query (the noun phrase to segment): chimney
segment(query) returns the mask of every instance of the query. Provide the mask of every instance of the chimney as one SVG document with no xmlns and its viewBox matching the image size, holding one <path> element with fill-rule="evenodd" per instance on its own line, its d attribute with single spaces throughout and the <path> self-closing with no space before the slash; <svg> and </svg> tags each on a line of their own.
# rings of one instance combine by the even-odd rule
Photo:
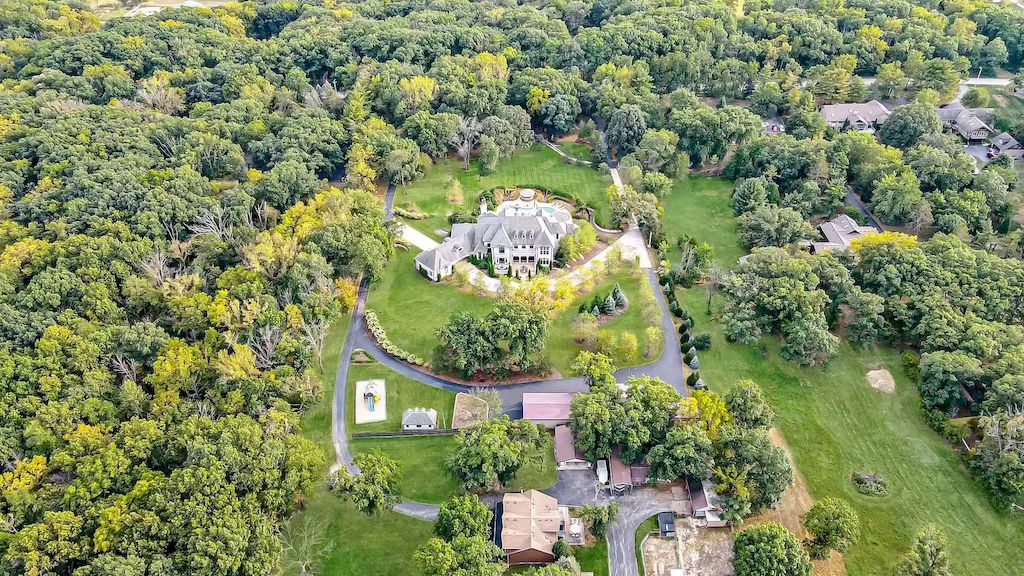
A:
<svg viewBox="0 0 1024 576">
<path fill-rule="evenodd" d="M 481 215 L 487 212 L 488 210 L 488 206 L 486 201 L 483 197 L 482 199 L 481 197 L 479 210 Z"/>
</svg>

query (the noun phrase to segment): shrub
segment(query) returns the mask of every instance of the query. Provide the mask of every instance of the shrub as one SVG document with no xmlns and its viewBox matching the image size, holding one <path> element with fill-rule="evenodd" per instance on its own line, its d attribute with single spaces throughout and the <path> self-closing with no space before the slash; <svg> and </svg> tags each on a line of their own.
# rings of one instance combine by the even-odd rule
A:
<svg viewBox="0 0 1024 576">
<path fill-rule="evenodd" d="M 684 325 L 686 324 L 681 324 L 678 329 L 678 333 L 682 335 L 687 333 L 688 328 Z"/>
<path fill-rule="evenodd" d="M 686 380 L 687 385 L 693 387 L 700 378 L 700 375 L 698 371 L 695 371 L 690 373 Z"/>
<path fill-rule="evenodd" d="M 689 352 L 686 352 L 683 359 L 685 364 L 689 365 L 695 357 L 694 355 Z"/>
<path fill-rule="evenodd" d="M 680 335 L 680 344 L 682 352 L 688 351 L 689 347 L 692 346 L 689 333 L 685 332 Z"/>
<path fill-rule="evenodd" d="M 693 326 L 693 322 L 692 318 L 686 318 L 683 320 L 683 324 L 688 328 L 692 328 Z M 682 317 L 680 316 L 682 315 L 677 315 L 678 316 Z"/>
<path fill-rule="evenodd" d="M 873 472 L 865 472 L 859 471 L 853 473 L 851 478 L 856 490 L 862 494 L 870 496 L 879 496 L 887 493 L 887 483 L 883 477 Z"/>
<path fill-rule="evenodd" d="M 417 365 L 425 365 L 424 361 L 411 352 L 406 351 L 390 342 L 385 331 L 376 314 L 373 310 L 366 310 L 364 317 L 367 328 L 382 350 L 388 354 L 406 362 Z"/>
<path fill-rule="evenodd" d="M 701 351 L 709 349 L 711 346 L 711 338 L 710 334 L 706 333 L 702 333 L 696 335 L 693 339 L 693 345 L 697 350 Z"/>
<path fill-rule="evenodd" d="M 683 310 L 673 303 L 670 307 L 671 312 L 678 318 L 682 318 Z"/>
<path fill-rule="evenodd" d="M 552 547 L 552 552 L 556 559 L 573 556 L 573 551 L 571 546 L 563 540 L 556 541 Z"/>
<path fill-rule="evenodd" d="M 917 381 L 920 377 L 920 354 L 912 350 L 903 351 L 900 356 L 904 367 L 905 372 L 910 380 Z"/>
</svg>

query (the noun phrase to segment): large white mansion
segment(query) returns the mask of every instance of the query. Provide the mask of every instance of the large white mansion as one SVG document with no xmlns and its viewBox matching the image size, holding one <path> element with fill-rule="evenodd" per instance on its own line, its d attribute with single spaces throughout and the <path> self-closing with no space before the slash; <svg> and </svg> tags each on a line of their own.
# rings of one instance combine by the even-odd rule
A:
<svg viewBox="0 0 1024 576">
<path fill-rule="evenodd" d="M 562 238 L 574 232 L 576 227 L 568 210 L 552 203 L 538 201 L 534 189 L 522 189 L 517 199 L 503 202 L 493 211 L 488 211 L 486 203 L 482 202 L 477 222 L 455 224 L 449 236 L 439 246 L 421 253 L 415 258 L 415 267 L 433 281 L 438 281 L 451 274 L 457 262 L 470 256 L 481 258 L 491 257 L 495 273 L 522 276 L 535 273 L 538 266 L 550 266 Z"/>
</svg>

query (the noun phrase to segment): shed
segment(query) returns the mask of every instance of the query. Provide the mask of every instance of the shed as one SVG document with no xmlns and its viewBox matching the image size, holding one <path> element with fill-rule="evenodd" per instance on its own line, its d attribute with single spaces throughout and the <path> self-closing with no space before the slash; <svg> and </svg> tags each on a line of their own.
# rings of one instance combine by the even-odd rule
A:
<svg viewBox="0 0 1024 576">
<path fill-rule="evenodd" d="M 587 460 L 585 455 L 575 445 L 575 436 L 571 429 L 565 425 L 560 425 L 555 427 L 554 436 L 554 446 L 556 465 L 557 470 L 580 470 L 589 468 L 592 465 Z"/>
<path fill-rule="evenodd" d="M 414 407 L 408 409 L 403 412 L 402 421 L 402 430 L 433 430 L 437 428 L 437 411 L 431 408 Z"/>
<path fill-rule="evenodd" d="M 523 393 L 523 418 L 536 424 L 540 424 L 550 428 L 569 423 L 570 418 L 570 405 L 573 393 Z"/>
<path fill-rule="evenodd" d="M 674 514 L 670 512 L 663 512 L 658 514 L 658 520 L 660 536 L 664 538 L 673 538 L 675 535 L 675 527 Z"/>
</svg>

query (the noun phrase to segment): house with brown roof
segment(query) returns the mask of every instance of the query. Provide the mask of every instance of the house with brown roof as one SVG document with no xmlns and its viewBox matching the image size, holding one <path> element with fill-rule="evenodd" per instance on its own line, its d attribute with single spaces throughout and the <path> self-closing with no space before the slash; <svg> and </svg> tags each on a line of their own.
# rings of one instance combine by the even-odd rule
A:
<svg viewBox="0 0 1024 576">
<path fill-rule="evenodd" d="M 559 425 L 568 423 L 570 419 L 570 405 L 574 393 L 523 393 L 522 397 L 523 411 L 523 418 L 537 424 L 541 424 L 548 428 L 554 428 Z"/>
<path fill-rule="evenodd" d="M 630 465 L 624 462 L 618 455 L 618 449 L 609 456 L 610 473 L 609 490 L 614 495 L 619 495 L 631 491 L 632 487 L 644 484 L 647 480 L 649 469 L 645 459 L 639 463 Z"/>
<path fill-rule="evenodd" d="M 876 99 L 866 103 L 849 103 L 825 105 L 819 111 L 830 127 L 837 129 L 845 129 L 872 132 L 889 118 L 891 111 L 883 104 Z"/>
<path fill-rule="evenodd" d="M 991 123 L 993 115 L 993 108 L 968 108 L 958 101 L 937 110 L 938 116 L 952 131 L 968 142 L 981 142 L 987 140 L 994 132 Z"/>
<path fill-rule="evenodd" d="M 1016 161 L 1024 157 L 1024 147 L 1013 136 L 1006 132 L 1004 132 L 991 139 L 989 151 L 989 157 L 995 157 L 1005 153 Z"/>
<path fill-rule="evenodd" d="M 877 233 L 876 228 L 869 226 L 861 226 L 848 215 L 843 214 L 831 220 L 823 222 L 817 227 L 825 241 L 811 242 L 811 252 L 820 253 L 829 250 L 845 251 L 854 239 L 867 235 Z"/>
<path fill-rule="evenodd" d="M 710 480 L 689 478 L 688 483 L 692 513 L 694 517 L 703 519 L 708 527 L 726 527 L 729 523 L 721 517 L 722 509 L 719 496 L 715 493 L 714 488 Z"/>
<path fill-rule="evenodd" d="M 503 497 L 500 514 L 495 516 L 501 527 L 495 531 L 499 537 L 497 543 L 505 553 L 507 562 L 512 565 L 549 563 L 556 560 L 552 550 L 562 527 L 562 516 L 558 509 L 557 499 L 535 490 L 529 490 L 521 493 L 506 493 Z"/>
<path fill-rule="evenodd" d="M 575 435 L 569 427 L 565 425 L 557 425 L 554 431 L 554 446 L 556 466 L 556 470 L 580 470 L 590 468 L 591 464 L 586 458 L 585 454 L 576 447 L 575 442 L 576 438 Z"/>
</svg>

